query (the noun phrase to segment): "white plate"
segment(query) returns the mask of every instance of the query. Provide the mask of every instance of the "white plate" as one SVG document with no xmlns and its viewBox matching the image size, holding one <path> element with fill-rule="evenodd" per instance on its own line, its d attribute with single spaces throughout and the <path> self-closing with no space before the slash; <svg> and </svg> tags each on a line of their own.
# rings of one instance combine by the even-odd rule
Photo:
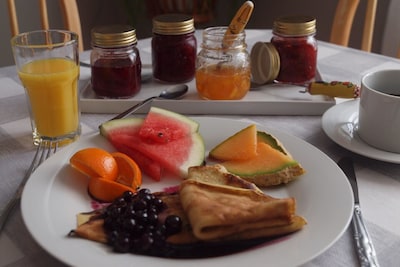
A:
<svg viewBox="0 0 400 267">
<path fill-rule="evenodd" d="M 305 228 L 279 241 L 259 246 L 253 249 L 226 256 L 202 259 L 179 260 L 127 254 L 112 253 L 105 245 L 83 239 L 67 237 L 68 232 L 76 226 L 76 213 L 92 210 L 86 189 L 87 179 L 76 172 L 68 164 L 69 158 L 77 151 L 86 147 L 99 147 L 112 151 L 112 147 L 103 137 L 97 134 L 85 137 L 58 152 L 38 168 L 26 184 L 22 199 L 22 215 L 28 229 L 39 244 L 52 255 L 69 265 L 82 266 L 169 266 L 217 266 L 242 267 L 251 264 L 275 266 L 296 266 L 309 261 L 325 251 L 340 237 L 347 227 L 351 218 L 353 206 L 353 195 L 349 184 L 343 173 L 332 160 L 316 148 L 300 139 L 279 131 L 260 126 L 258 127 L 277 136 L 307 171 L 301 178 L 287 185 L 265 191 L 270 195 L 278 197 L 292 196 L 297 199 L 297 213 L 305 217 L 308 222 Z M 248 122 L 213 118 L 193 118 L 201 124 L 200 130 L 205 140 L 207 151 L 227 137 L 248 125 Z M 157 183 L 145 177 L 143 186 L 155 191 L 171 185 L 177 185 L 179 181 L 170 177 Z"/>
<path fill-rule="evenodd" d="M 363 141 L 357 133 L 359 99 L 347 101 L 332 107 L 323 114 L 322 119 L 322 127 L 326 134 L 335 142 L 341 146 L 353 152 L 370 158 L 393 163 L 400 164 L 400 154 L 381 150 L 371 146 Z"/>
</svg>

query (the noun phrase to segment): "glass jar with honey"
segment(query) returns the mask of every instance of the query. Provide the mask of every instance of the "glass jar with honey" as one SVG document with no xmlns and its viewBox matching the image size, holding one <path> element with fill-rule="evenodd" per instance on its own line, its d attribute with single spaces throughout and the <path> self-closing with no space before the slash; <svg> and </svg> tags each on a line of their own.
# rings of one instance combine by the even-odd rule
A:
<svg viewBox="0 0 400 267">
<path fill-rule="evenodd" d="M 236 100 L 241 99 L 246 95 L 250 88 L 251 71 L 250 70 L 250 58 L 245 40 L 245 31 L 238 34 L 226 34 L 227 27 L 212 27 L 203 30 L 203 38 L 201 46 L 201 50 L 197 56 L 196 63 L 196 72 L 195 76 L 196 82 L 196 86 L 199 96 L 205 99 L 216 100 Z"/>
<path fill-rule="evenodd" d="M 141 61 L 139 51 L 136 46 L 137 42 L 135 29 L 128 25 L 112 25 L 108 26 L 102 26 L 94 28 L 91 33 L 92 37 L 91 68 L 91 81 L 92 87 L 97 96 L 103 98 L 128 98 L 133 96 L 139 92 L 141 88 Z"/>
</svg>

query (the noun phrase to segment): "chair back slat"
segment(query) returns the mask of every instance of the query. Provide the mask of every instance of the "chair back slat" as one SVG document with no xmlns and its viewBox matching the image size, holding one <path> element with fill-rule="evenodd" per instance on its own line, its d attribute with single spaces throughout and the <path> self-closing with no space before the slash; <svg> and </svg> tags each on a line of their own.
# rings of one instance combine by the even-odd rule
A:
<svg viewBox="0 0 400 267">
<path fill-rule="evenodd" d="M 47 5 L 46 0 L 39 0 L 39 6 L 41 21 L 42 29 L 49 29 L 48 13 L 47 9 Z"/>
<path fill-rule="evenodd" d="M 83 43 L 81 26 L 79 12 L 76 0 L 59 0 L 60 7 L 63 18 L 64 25 L 65 29 L 74 32 L 78 34 L 79 38 L 79 50 L 83 52 Z M 8 10 L 10 23 L 11 35 L 14 36 L 20 33 L 18 21 L 17 10 L 15 0 L 8 0 Z M 48 14 L 47 4 L 46 0 L 38 0 L 40 16 L 40 20 L 42 29 L 50 29 Z"/>
<path fill-rule="evenodd" d="M 336 9 L 332 26 L 330 38 L 330 42 L 334 43 L 339 45 L 348 46 L 350 35 L 356 12 L 360 2 L 360 0 L 339 0 Z M 361 44 L 361 49 L 369 52 L 371 51 L 373 36 L 377 4 L 377 0 L 368 0 L 365 14 L 363 32 Z"/>
</svg>

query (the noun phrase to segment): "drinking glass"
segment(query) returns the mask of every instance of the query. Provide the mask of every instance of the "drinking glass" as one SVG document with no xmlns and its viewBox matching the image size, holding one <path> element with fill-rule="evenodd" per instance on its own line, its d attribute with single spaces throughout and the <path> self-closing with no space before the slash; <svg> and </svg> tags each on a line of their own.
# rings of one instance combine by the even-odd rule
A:
<svg viewBox="0 0 400 267">
<path fill-rule="evenodd" d="M 36 145 L 42 140 L 46 140 L 59 141 L 60 145 L 78 139 L 81 131 L 80 122 L 80 114 L 78 92 L 79 65 L 78 36 L 72 32 L 60 30 L 40 30 L 18 34 L 11 39 L 11 44 L 19 78 L 23 84 L 28 101 L 29 110 L 33 134 L 33 140 Z"/>
</svg>

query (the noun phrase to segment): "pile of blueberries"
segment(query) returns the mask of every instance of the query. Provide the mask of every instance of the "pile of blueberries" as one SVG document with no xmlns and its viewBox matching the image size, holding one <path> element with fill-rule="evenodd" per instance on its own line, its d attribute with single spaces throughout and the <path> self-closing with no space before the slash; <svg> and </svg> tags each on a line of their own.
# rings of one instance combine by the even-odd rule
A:
<svg viewBox="0 0 400 267">
<path fill-rule="evenodd" d="M 159 214 L 167 208 L 165 203 L 161 199 L 157 197 L 148 189 L 142 189 L 135 193 L 128 191 L 108 206 L 106 208 L 103 214 L 104 224 L 104 228 L 107 235 L 109 246 L 110 244 L 115 252 L 124 253 L 131 253 L 151 255 L 156 255 L 165 249 L 166 241 L 167 237 L 181 231 L 182 227 L 182 222 L 180 217 L 175 215 L 169 215 L 162 223 L 159 219 Z"/>
</svg>

